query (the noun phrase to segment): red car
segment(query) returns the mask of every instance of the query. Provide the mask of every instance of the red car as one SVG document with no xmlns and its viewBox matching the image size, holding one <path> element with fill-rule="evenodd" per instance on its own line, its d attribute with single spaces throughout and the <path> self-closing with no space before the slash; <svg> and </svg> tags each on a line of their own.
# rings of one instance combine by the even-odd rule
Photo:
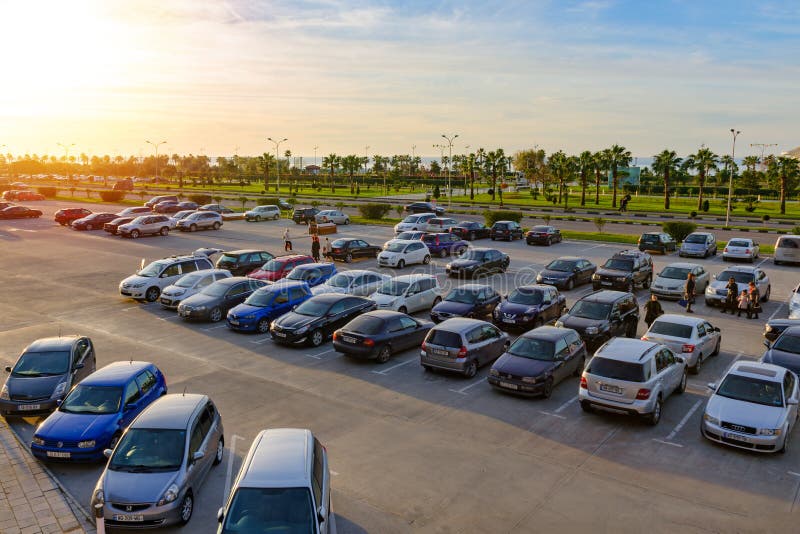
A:
<svg viewBox="0 0 800 534">
<path fill-rule="evenodd" d="M 39 218 L 43 213 L 39 210 L 32 209 L 22 206 L 11 206 L 0 211 L 0 219 L 11 219 L 34 218 Z"/>
<path fill-rule="evenodd" d="M 16 200 L 21 201 L 38 201 L 45 200 L 45 196 L 39 193 L 28 191 L 18 191 L 16 195 Z"/>
<path fill-rule="evenodd" d="M 315 262 L 311 256 L 303 255 L 286 255 L 277 257 L 267 262 L 260 268 L 247 275 L 250 278 L 269 281 L 277 281 L 287 276 L 296 266 Z"/>
<path fill-rule="evenodd" d="M 84 208 L 66 208 L 56 211 L 54 218 L 55 222 L 56 222 L 63 226 L 69 226 L 74 221 L 85 217 L 93 213 L 89 210 Z"/>
</svg>

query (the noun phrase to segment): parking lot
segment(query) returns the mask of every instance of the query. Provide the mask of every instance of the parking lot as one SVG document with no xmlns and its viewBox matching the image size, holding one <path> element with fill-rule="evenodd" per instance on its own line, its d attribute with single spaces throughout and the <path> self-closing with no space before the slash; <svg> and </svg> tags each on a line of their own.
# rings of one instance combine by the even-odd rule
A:
<svg viewBox="0 0 800 534">
<path fill-rule="evenodd" d="M 118 282 L 147 261 L 204 247 L 225 249 L 262 248 L 276 254 L 283 253 L 282 231 L 291 228 L 295 252 L 310 253 L 310 239 L 291 221 L 252 223 L 229 221 L 221 230 L 126 240 L 101 232 L 77 232 L 54 224 L 51 214 L 66 203 L 45 202 L 40 220 L 0 221 L 2 300 L 0 311 L 0 361 L 9 366 L 28 343 L 40 337 L 76 333 L 91 336 L 96 348 L 98 368 L 112 361 L 132 359 L 153 361 L 164 371 L 171 392 L 206 392 L 219 405 L 226 432 L 226 460 L 212 472 L 200 494 L 192 521 L 179 532 L 216 532 L 216 514 L 253 436 L 264 427 L 308 427 L 327 447 L 333 473 L 333 507 L 339 532 L 549 532 L 557 529 L 606 531 L 751 532 L 795 530 L 800 506 L 800 446 L 785 454 L 761 455 L 715 446 L 700 437 L 699 428 L 709 382 L 715 382 L 736 359 L 756 359 L 763 353 L 762 330 L 767 317 L 787 315 L 786 301 L 797 282 L 798 267 L 774 266 L 769 258 L 760 259 L 772 282 L 772 296 L 759 320 L 732 317 L 706 307 L 699 296 L 696 313 L 722 329 L 722 351 L 689 380 L 686 394 L 667 399 L 661 424 L 653 428 L 625 416 L 583 413 L 577 401 L 578 378 L 563 381 L 548 400 L 519 398 L 493 391 L 486 382 L 487 366 L 471 381 L 454 375 L 423 372 L 417 349 L 398 354 L 385 364 L 355 360 L 334 352 L 329 341 L 316 349 L 275 346 L 268 336 L 235 333 L 223 323 L 187 323 L 157 304 L 138 303 L 119 296 Z M 510 270 L 489 280 L 503 295 L 522 283 L 533 283 L 537 270 L 559 255 L 580 255 L 600 264 L 623 245 L 568 241 L 547 248 L 484 240 L 475 245 L 495 247 L 511 256 Z M 51 469 L 82 505 L 87 505 L 102 466 L 51 464 Z M 379 246 L 393 235 L 391 227 L 340 226 L 338 236 L 359 237 Z M 436 259 L 429 265 L 384 273 L 434 272 L 444 284 L 446 259 Z M 14 427 L 28 439 L 39 419 L 15 420 Z M 725 268 L 720 255 L 700 262 L 713 275 Z M 568 306 L 592 289 L 582 285 L 566 293 Z M 337 262 L 337 269 L 376 268 L 373 259 L 348 265 Z M 655 272 L 679 258 L 654 256 Z M 663 302 L 666 313 L 681 311 L 675 302 Z M 637 295 L 641 306 L 650 292 L 639 289 Z"/>
</svg>

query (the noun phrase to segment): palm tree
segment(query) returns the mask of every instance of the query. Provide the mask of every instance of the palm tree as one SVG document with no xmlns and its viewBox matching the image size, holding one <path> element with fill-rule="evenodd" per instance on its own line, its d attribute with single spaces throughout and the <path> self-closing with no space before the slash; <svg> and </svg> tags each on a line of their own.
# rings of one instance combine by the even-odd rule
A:
<svg viewBox="0 0 800 534">
<path fill-rule="evenodd" d="M 577 159 L 577 168 L 580 174 L 581 194 L 581 206 L 585 206 L 586 191 L 588 183 L 588 175 L 596 168 L 596 163 L 593 154 L 589 151 L 583 151 Z"/>
<path fill-rule="evenodd" d="M 355 172 L 359 170 L 362 166 L 362 158 L 357 155 L 353 155 L 351 154 L 340 158 L 340 164 L 344 172 L 348 174 L 351 195 L 355 193 L 354 176 Z"/>
<path fill-rule="evenodd" d="M 698 171 L 698 181 L 699 189 L 697 210 L 701 210 L 703 201 L 703 191 L 709 170 L 716 169 L 719 161 L 719 157 L 706 147 L 701 147 L 696 153 L 688 157 L 687 160 L 692 162 L 688 166 Z"/>
<path fill-rule="evenodd" d="M 503 149 L 501 147 L 495 151 L 490 151 L 484 154 L 484 164 L 486 172 L 492 176 L 492 185 L 491 189 L 492 193 L 492 200 L 495 200 L 497 185 L 497 179 L 498 171 L 505 166 L 505 155 Z"/>
<path fill-rule="evenodd" d="M 547 163 L 550 171 L 555 178 L 558 184 L 558 196 L 557 203 L 560 204 L 562 199 L 562 195 L 569 164 L 567 155 L 561 149 L 551 155 Z"/>
<path fill-rule="evenodd" d="M 767 174 L 772 179 L 777 179 L 780 185 L 780 213 L 785 215 L 786 195 L 791 183 L 792 188 L 796 184 L 798 176 L 800 173 L 800 162 L 791 156 L 784 155 L 775 157 L 769 159 Z"/>
<path fill-rule="evenodd" d="M 259 158 L 259 162 L 262 166 L 264 171 L 264 190 L 267 191 L 269 190 L 269 180 L 270 170 L 274 165 L 275 158 L 272 154 L 264 152 Z"/>
<path fill-rule="evenodd" d="M 470 199 L 474 201 L 474 181 L 475 177 L 476 157 L 475 153 L 470 153 L 467 158 L 467 162 L 468 170 L 470 178 Z"/>
<path fill-rule="evenodd" d="M 665 149 L 660 153 L 654 156 L 653 165 L 653 170 L 657 173 L 662 175 L 664 179 L 664 209 L 670 209 L 670 176 L 677 170 L 681 163 L 682 159 L 678 157 L 674 150 Z"/>
<path fill-rule="evenodd" d="M 599 201 L 601 177 L 603 173 L 607 170 L 608 166 L 607 162 L 606 151 L 599 151 L 593 154 L 595 178 L 595 204 L 599 205 L 600 201 Z"/>
<path fill-rule="evenodd" d="M 616 207 L 616 203 L 618 186 L 618 167 L 626 167 L 630 164 L 631 156 L 631 152 L 624 147 L 615 144 L 605 151 L 607 159 L 607 162 L 612 174 L 612 185 L 613 189 L 612 202 L 612 207 Z"/>
<path fill-rule="evenodd" d="M 341 158 L 334 153 L 332 153 L 327 156 L 323 157 L 322 167 L 329 169 L 330 175 L 330 184 L 331 192 L 335 192 L 334 177 L 335 173 L 337 169 L 340 164 Z"/>
</svg>

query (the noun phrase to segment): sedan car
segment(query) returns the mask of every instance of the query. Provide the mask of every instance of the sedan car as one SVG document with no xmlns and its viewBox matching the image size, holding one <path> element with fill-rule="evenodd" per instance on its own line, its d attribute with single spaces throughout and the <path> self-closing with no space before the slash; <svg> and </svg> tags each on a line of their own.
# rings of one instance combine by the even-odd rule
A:
<svg viewBox="0 0 800 534">
<path fill-rule="evenodd" d="M 314 296 L 272 322 L 270 329 L 270 335 L 274 341 L 281 344 L 294 345 L 305 343 L 315 347 L 319 346 L 337 330 L 347 324 L 354 318 L 366 312 L 374 310 L 376 306 L 374 302 L 366 298 L 349 295 L 335 294 L 326 294 Z"/>
<path fill-rule="evenodd" d="M 776 365 L 783 367 L 791 371 L 796 375 L 800 372 L 800 326 L 793 326 L 784 330 L 774 343 L 766 342 L 767 350 L 763 355 L 761 360 L 762 362 Z"/>
<path fill-rule="evenodd" d="M 385 282 L 391 278 L 390 276 L 365 270 L 350 270 L 337 273 L 329 279 L 326 283 L 318 285 L 312 289 L 313 294 L 316 295 L 327 293 L 334 293 L 363 296 L 367 296 L 373 293 Z"/>
<path fill-rule="evenodd" d="M 398 311 L 402 313 L 410 313 L 431 308 L 440 302 L 442 290 L 435 276 L 428 274 L 413 274 L 395 277 L 383 283 L 369 298 L 376 302 L 378 309 Z"/>
<path fill-rule="evenodd" d="M 175 213 L 182 210 L 181 209 L 178 204 L 178 201 L 168 200 L 157 203 L 153 206 L 152 211 L 156 213 L 167 214 Z"/>
<path fill-rule="evenodd" d="M 404 210 L 411 214 L 426 213 L 433 213 L 438 216 L 444 213 L 445 209 L 430 202 L 415 202 L 404 206 Z"/>
<path fill-rule="evenodd" d="M 377 261 L 378 265 L 382 267 L 393 267 L 401 269 L 408 265 L 415 264 L 429 264 L 431 260 L 431 253 L 425 243 L 419 240 L 404 240 L 394 239 L 385 245 L 383 250 L 378 254 Z"/>
<path fill-rule="evenodd" d="M 289 281 L 283 280 L 276 283 L 262 287 L 250 295 L 243 303 L 236 306 L 227 313 L 227 324 L 229 328 L 240 331 L 251 332 L 268 333 L 272 321 L 312 297 L 310 288 L 305 282 Z"/>
<path fill-rule="evenodd" d="M 529 330 L 557 320 L 566 310 L 566 299 L 556 288 L 545 285 L 530 285 L 517 287 L 505 299 L 501 300 L 493 312 L 494 323 L 501 328 Z"/>
<path fill-rule="evenodd" d="M 640 251 L 655 251 L 664 254 L 668 252 L 675 251 L 677 248 L 677 243 L 675 239 L 668 234 L 661 232 L 645 232 L 640 237 L 638 241 L 638 247 Z"/>
<path fill-rule="evenodd" d="M 743 361 L 736 361 L 719 383 L 707 384 L 712 394 L 706 405 L 701 426 L 702 435 L 709 440 L 734 447 L 763 453 L 786 452 L 791 433 L 798 418 L 798 376 L 783 367 L 766 363 Z"/>
<path fill-rule="evenodd" d="M 332 222 L 338 225 L 346 225 L 350 224 L 350 219 L 348 215 L 344 213 L 340 210 L 323 210 L 315 215 L 315 221 L 318 223 Z"/>
<path fill-rule="evenodd" d="M 11 206 L 0 210 L 0 219 L 14 219 L 37 218 L 41 217 L 42 211 L 22 206 Z"/>
<path fill-rule="evenodd" d="M 482 284 L 464 284 L 449 291 L 438 304 L 431 309 L 430 315 L 432 320 L 437 323 L 453 317 L 460 317 L 477 318 L 490 316 L 501 300 L 500 294 L 490 286 Z"/>
<path fill-rule="evenodd" d="M 90 210 L 83 208 L 65 208 L 57 211 L 54 216 L 54 221 L 63 226 L 69 226 L 74 221 L 88 216 L 92 214 Z M 1 210 L 4 206 L 0 205 Z"/>
<path fill-rule="evenodd" d="M 717 243 L 714 234 L 706 232 L 693 232 L 684 239 L 679 250 L 679 256 L 699 257 L 706 258 L 710 256 L 716 256 L 717 252 Z"/>
<path fill-rule="evenodd" d="M 703 266 L 693 263 L 687 263 L 679 262 L 667 265 L 662 271 L 657 274 L 650 287 L 650 292 L 664 299 L 673 299 L 678 300 L 683 298 L 685 286 L 689 272 L 694 274 L 696 287 L 695 291 L 697 295 L 703 294 L 710 283 L 710 276 Z"/>
<path fill-rule="evenodd" d="M 244 276 L 258 269 L 266 263 L 274 258 L 274 255 L 266 251 L 260 250 L 247 249 L 243 250 L 226 251 L 216 261 L 215 267 L 219 269 L 227 269 L 235 276 Z"/>
<path fill-rule="evenodd" d="M 103 230 L 113 235 L 117 235 L 119 227 L 130 222 L 136 218 L 135 216 L 127 216 L 125 217 L 119 217 L 111 221 L 104 224 L 103 226 Z"/>
<path fill-rule="evenodd" d="M 523 238 L 523 231 L 521 226 L 516 221 L 497 221 L 492 226 L 490 230 L 490 237 L 493 241 L 499 239 L 505 239 L 509 241 Z"/>
<path fill-rule="evenodd" d="M 422 237 L 422 242 L 425 244 L 432 255 L 437 255 L 442 258 L 448 255 L 455 256 L 461 256 L 467 249 L 470 244 L 455 234 L 451 233 L 428 233 Z"/>
<path fill-rule="evenodd" d="M 338 259 L 349 263 L 358 258 L 376 258 L 381 251 L 381 247 L 371 245 L 362 239 L 352 238 L 335 239 L 331 244 L 330 258 L 334 260 Z"/>
<path fill-rule="evenodd" d="M 292 255 L 278 256 L 268 261 L 258 268 L 247 275 L 250 278 L 274 282 L 285 278 L 296 266 L 313 263 L 313 258 L 307 255 L 293 254 Z"/>
<path fill-rule="evenodd" d="M 692 374 L 698 374 L 704 362 L 709 358 L 719 354 L 722 337 L 719 328 L 713 326 L 706 320 L 700 317 L 675 314 L 663 314 L 654 321 L 641 339 L 666 345 L 677 355 L 683 357 Z"/>
<path fill-rule="evenodd" d="M 509 336 L 490 323 L 481 320 L 457 317 L 447 320 L 431 329 L 420 347 L 420 363 L 426 372 L 436 369 L 460 373 L 467 378 L 473 378 L 477 373 L 478 368 L 492 362 L 509 349 Z"/>
<path fill-rule="evenodd" d="M 394 226 L 394 230 L 396 234 L 408 231 L 422 231 L 429 220 L 437 216 L 434 212 L 423 212 L 421 213 L 415 213 L 407 216 L 399 223 Z"/>
<path fill-rule="evenodd" d="M 336 351 L 352 356 L 374 360 L 378 363 L 386 363 L 393 354 L 412 348 L 418 348 L 433 326 L 431 322 L 412 318 L 404 313 L 385 310 L 376 310 L 358 316 L 341 328 L 335 331 L 333 335 L 333 346 Z"/>
<path fill-rule="evenodd" d="M 171 228 L 177 228 L 178 222 L 184 219 L 190 215 L 196 212 L 196 210 L 186 209 L 187 210 L 182 210 L 175 213 L 170 216 L 172 223 Z"/>
<path fill-rule="evenodd" d="M 450 277 L 467 277 L 474 278 L 488 275 L 495 272 L 505 272 L 511 262 L 509 256 L 495 249 L 481 248 L 470 248 L 461 257 L 452 261 L 445 266 L 446 274 Z"/>
<path fill-rule="evenodd" d="M 484 224 L 472 221 L 462 221 L 450 229 L 450 232 L 458 236 L 462 239 L 469 241 L 473 241 L 477 239 L 488 238 L 490 235 L 490 229 Z"/>
<path fill-rule="evenodd" d="M 103 229 L 104 225 L 120 217 L 114 213 L 102 212 L 104 213 L 93 213 L 85 217 L 74 220 L 70 225 L 75 230 L 87 230 L 87 231 Z"/>
<path fill-rule="evenodd" d="M 302 281 L 307 283 L 311 287 L 315 287 L 324 283 L 337 273 L 336 266 L 332 263 L 324 262 L 326 263 L 310 263 L 297 266 L 286 276 L 286 280 Z"/>
<path fill-rule="evenodd" d="M 752 239 L 748 238 L 733 238 L 728 241 L 723 250 L 723 261 L 738 260 L 746 260 L 752 263 L 759 257 L 760 249 L 759 244 Z"/>
<path fill-rule="evenodd" d="M 788 303 L 789 308 L 789 312 L 788 319 L 800 319 L 800 284 L 793 289 L 790 299 Z"/>
<path fill-rule="evenodd" d="M 730 278 L 733 278 L 737 284 L 737 294 L 740 294 L 742 290 L 748 290 L 749 286 L 749 282 L 754 281 L 760 293 L 762 302 L 768 302 L 771 291 L 771 286 L 770 279 L 763 270 L 757 267 L 749 266 L 734 266 L 726 269 L 718 274 L 705 290 L 705 303 L 709 306 L 720 305 L 725 302 L 727 295 L 727 291 L 726 287 Z"/>
<path fill-rule="evenodd" d="M 160 296 L 159 301 L 164 308 L 171 309 L 177 309 L 178 305 L 185 299 L 203 290 L 215 282 L 232 276 L 229 271 L 222 269 L 206 269 L 185 274 L 172 284 L 163 289 Z"/>
<path fill-rule="evenodd" d="M 591 282 L 592 276 L 597 271 L 597 266 L 587 259 L 578 257 L 568 256 L 563 256 L 552 261 L 539 272 L 536 279 L 536 283 L 543 284 L 552 285 L 566 290 L 570 290 L 576 286 Z"/>
<path fill-rule="evenodd" d="M 178 315 L 182 318 L 188 320 L 207 320 L 213 322 L 217 322 L 223 319 L 231 308 L 241 303 L 255 291 L 266 284 L 262 281 L 249 279 L 244 277 L 232 277 L 219 280 L 197 293 L 181 301 L 178 307 Z"/>
<path fill-rule="evenodd" d="M 223 205 L 219 204 L 207 204 L 196 208 L 200 211 L 212 211 L 217 213 L 221 215 L 224 214 L 228 214 L 235 213 L 234 210 Z"/>
<path fill-rule="evenodd" d="M 526 244 L 530 245 L 539 244 L 550 246 L 554 243 L 559 243 L 563 241 L 563 237 L 559 229 L 555 227 L 547 225 L 539 225 L 532 228 L 525 234 L 526 240 Z"/>
<path fill-rule="evenodd" d="M 501 391 L 530 396 L 539 395 L 548 399 L 557 384 L 571 376 L 579 376 L 583 370 L 588 356 L 585 344 L 574 330 L 547 326 L 541 326 L 526 333 L 516 339 L 504 354 L 499 357 L 492 366 L 487 379 L 490 385 Z"/>
<path fill-rule="evenodd" d="M 45 196 L 39 193 L 34 192 L 30 191 L 18 191 L 15 196 L 14 200 L 19 201 L 41 201 L 45 200 Z"/>
</svg>

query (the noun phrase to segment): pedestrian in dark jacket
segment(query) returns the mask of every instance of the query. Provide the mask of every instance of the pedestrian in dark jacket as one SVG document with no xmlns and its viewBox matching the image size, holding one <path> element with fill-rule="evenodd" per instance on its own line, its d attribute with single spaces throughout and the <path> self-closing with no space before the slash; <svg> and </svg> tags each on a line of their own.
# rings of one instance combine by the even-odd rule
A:
<svg viewBox="0 0 800 534">
<path fill-rule="evenodd" d="M 691 309 L 694 302 L 695 296 L 696 283 L 694 277 L 694 273 L 688 273 L 687 278 L 684 289 L 684 298 L 686 301 L 686 313 L 694 313 L 692 309 Z"/>
<path fill-rule="evenodd" d="M 644 320 L 649 328 L 655 320 L 658 317 L 664 313 L 659 301 L 658 302 L 656 294 L 651 294 L 650 300 L 648 300 L 644 306 L 645 316 Z"/>
<path fill-rule="evenodd" d="M 320 242 L 318 237 L 315 233 L 312 237 L 311 250 L 312 256 L 315 262 L 320 262 Z"/>
<path fill-rule="evenodd" d="M 737 309 L 738 287 L 734 277 L 730 277 L 728 284 L 726 286 L 727 293 L 725 302 L 722 306 L 721 312 L 725 314 L 727 310 L 730 310 L 731 314 L 735 314 Z"/>
<path fill-rule="evenodd" d="M 759 319 L 758 315 L 761 310 L 760 303 L 761 298 L 760 293 L 755 283 L 752 280 L 749 284 L 749 290 L 748 294 L 749 302 L 750 306 L 748 310 L 748 319 L 752 318 Z"/>
</svg>

